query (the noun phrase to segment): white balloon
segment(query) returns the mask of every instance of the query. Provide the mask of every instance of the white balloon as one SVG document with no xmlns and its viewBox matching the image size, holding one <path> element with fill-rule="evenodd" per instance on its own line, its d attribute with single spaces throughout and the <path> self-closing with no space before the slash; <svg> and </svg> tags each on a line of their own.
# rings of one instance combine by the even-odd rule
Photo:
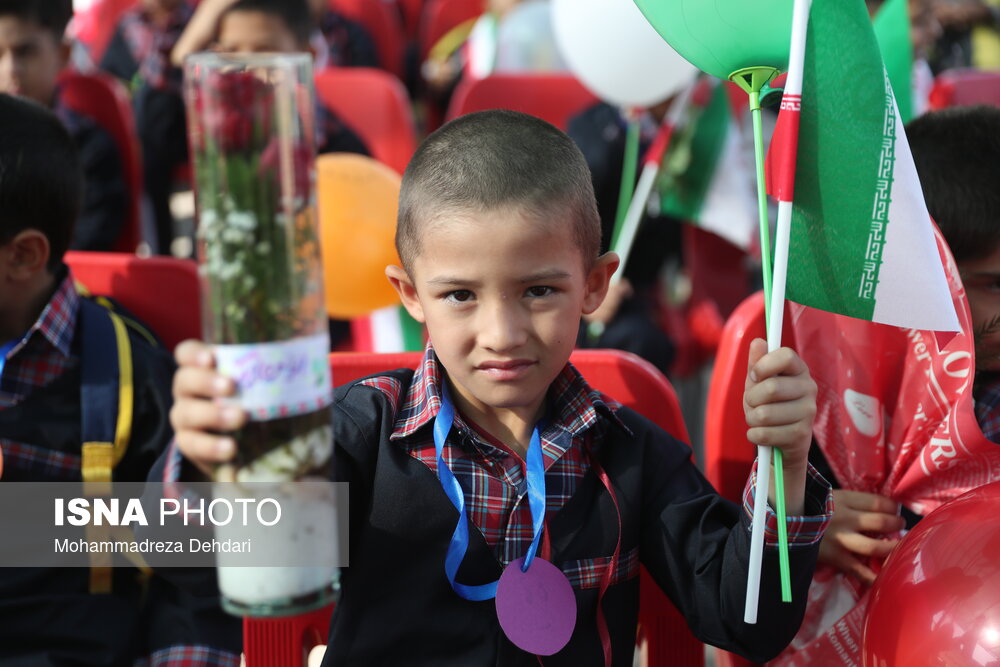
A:
<svg viewBox="0 0 1000 667">
<path fill-rule="evenodd" d="M 604 100 L 623 107 L 647 107 L 665 100 L 693 81 L 697 70 L 666 43 L 646 20 L 632 0 L 552 0 L 553 21 L 557 42 L 570 69 L 589 89 Z"/>
</svg>

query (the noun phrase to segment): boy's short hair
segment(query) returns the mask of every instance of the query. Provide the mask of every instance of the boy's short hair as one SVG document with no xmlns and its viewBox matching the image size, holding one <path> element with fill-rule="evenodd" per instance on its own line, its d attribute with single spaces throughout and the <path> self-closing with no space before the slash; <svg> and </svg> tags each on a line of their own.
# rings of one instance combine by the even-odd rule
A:
<svg viewBox="0 0 1000 667">
<path fill-rule="evenodd" d="M 23 21 L 30 21 L 51 32 L 57 42 L 61 42 L 68 24 L 73 15 L 73 7 L 72 0 L 0 0 L 0 16 L 13 16 Z"/>
<path fill-rule="evenodd" d="M 306 0 L 239 0 L 222 12 L 222 17 L 235 12 L 259 12 L 277 18 L 282 21 L 301 46 L 309 45 L 315 25 L 313 18 Z"/>
<path fill-rule="evenodd" d="M 0 244 L 4 244 L 26 229 L 37 229 L 46 235 L 50 245 L 49 269 L 54 270 L 59 266 L 71 240 L 74 225 L 82 206 L 83 177 L 76 146 L 64 126 L 54 114 L 34 102 L 0 93 L 0 214 Z"/>
<path fill-rule="evenodd" d="M 928 209 L 941 231 L 957 262 L 979 259 L 994 252 L 1000 245 L 1000 107 L 977 106 L 952 108 L 926 114 L 910 122 L 906 127 L 906 133 L 920 179 Z"/>
<path fill-rule="evenodd" d="M 573 235 L 588 268 L 600 253 L 601 227 L 589 168 L 581 152 L 567 135 L 548 122 L 527 114 L 506 110 L 491 110 L 464 115 L 448 123 L 429 136 L 417 150 L 404 172 L 400 194 L 395 246 L 403 265 L 408 271 L 420 250 L 420 227 L 444 214 L 511 208 L 539 218 L 562 222 L 569 220 L 573 225 Z"/>
</svg>

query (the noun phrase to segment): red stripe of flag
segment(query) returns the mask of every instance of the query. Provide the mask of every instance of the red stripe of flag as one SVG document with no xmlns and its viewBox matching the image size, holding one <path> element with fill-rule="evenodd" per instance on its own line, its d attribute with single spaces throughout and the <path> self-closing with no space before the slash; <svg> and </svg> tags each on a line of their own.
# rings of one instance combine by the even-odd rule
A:
<svg viewBox="0 0 1000 667">
<path fill-rule="evenodd" d="M 801 96 L 785 94 L 782 99 L 779 115 L 767 157 L 765 168 L 768 193 L 780 201 L 793 202 L 796 160 L 801 102 Z"/>
</svg>

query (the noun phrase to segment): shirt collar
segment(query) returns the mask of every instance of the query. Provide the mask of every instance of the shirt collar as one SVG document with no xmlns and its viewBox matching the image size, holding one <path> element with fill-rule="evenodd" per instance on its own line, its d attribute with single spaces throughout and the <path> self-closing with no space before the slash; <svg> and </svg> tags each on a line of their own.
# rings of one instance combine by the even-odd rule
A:
<svg viewBox="0 0 1000 667">
<path fill-rule="evenodd" d="M 58 286 L 46 305 L 33 324 L 9 353 L 8 359 L 21 350 L 37 333 L 66 358 L 70 358 L 79 304 L 79 297 L 72 277 L 68 269 L 64 268 L 57 273 Z"/>
<path fill-rule="evenodd" d="M 616 414 L 621 405 L 603 394 L 591 388 L 573 365 L 568 363 L 551 384 L 548 394 L 552 419 L 550 425 L 561 429 L 576 437 L 596 425 L 600 416 L 608 418 L 626 432 L 631 433 Z M 428 343 L 423 359 L 414 374 L 411 384 L 396 420 L 390 440 L 397 440 L 411 436 L 435 418 L 441 407 L 441 385 L 443 373 L 432 347 Z"/>
</svg>

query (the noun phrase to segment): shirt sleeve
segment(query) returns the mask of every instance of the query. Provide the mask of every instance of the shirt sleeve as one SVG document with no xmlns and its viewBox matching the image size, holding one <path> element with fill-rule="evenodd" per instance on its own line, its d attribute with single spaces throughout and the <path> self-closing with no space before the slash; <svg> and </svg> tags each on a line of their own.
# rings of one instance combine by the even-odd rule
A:
<svg viewBox="0 0 1000 667">
<path fill-rule="evenodd" d="M 786 521 L 788 541 L 789 545 L 812 545 L 820 541 L 833 515 L 834 503 L 830 485 L 810 463 L 807 470 L 804 508 L 805 514 L 798 516 L 787 516 Z M 743 498 L 744 522 L 748 531 L 750 531 L 755 504 L 754 499 L 757 480 L 757 461 L 755 460 L 745 488 Z M 777 515 L 768 503 L 765 530 L 765 545 L 771 547 L 778 545 L 778 530 Z"/>
</svg>

